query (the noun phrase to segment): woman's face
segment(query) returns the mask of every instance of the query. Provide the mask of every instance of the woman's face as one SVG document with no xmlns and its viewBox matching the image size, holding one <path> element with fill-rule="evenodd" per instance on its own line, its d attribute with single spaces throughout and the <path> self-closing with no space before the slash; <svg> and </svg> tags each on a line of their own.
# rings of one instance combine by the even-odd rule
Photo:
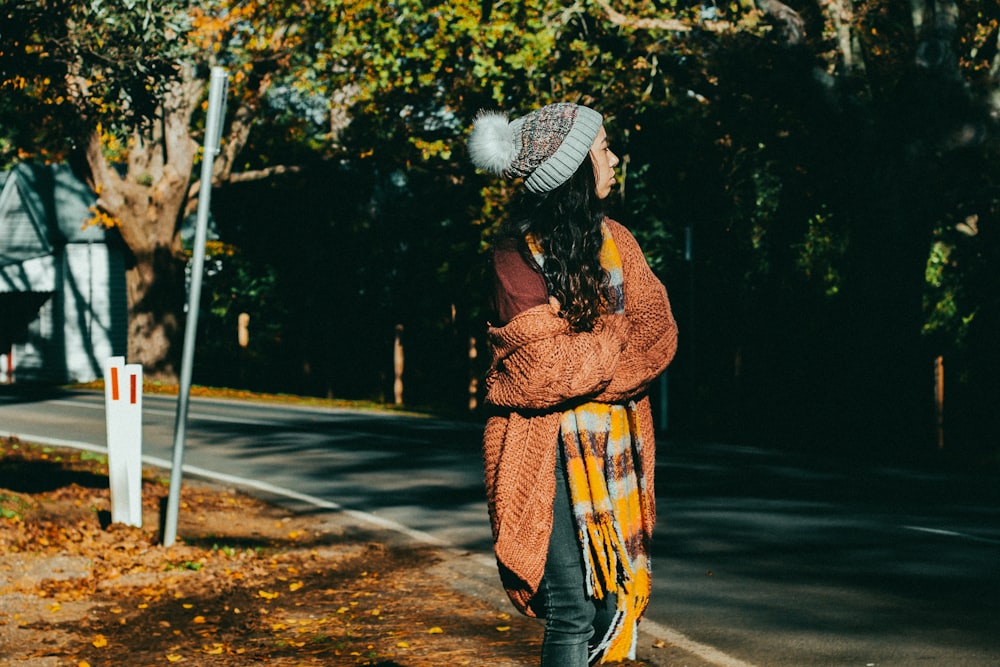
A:
<svg viewBox="0 0 1000 667">
<path fill-rule="evenodd" d="M 608 196 L 616 181 L 614 168 L 621 162 L 617 155 L 613 153 L 609 147 L 606 132 L 602 126 L 590 150 L 591 158 L 594 166 L 596 187 L 595 191 L 598 198 L 603 199 Z"/>
</svg>

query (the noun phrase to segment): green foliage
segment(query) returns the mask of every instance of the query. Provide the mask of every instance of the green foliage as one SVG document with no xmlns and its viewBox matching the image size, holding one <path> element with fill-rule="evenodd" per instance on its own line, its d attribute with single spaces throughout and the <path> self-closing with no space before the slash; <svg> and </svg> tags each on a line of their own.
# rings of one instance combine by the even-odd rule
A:
<svg viewBox="0 0 1000 667">
<path fill-rule="evenodd" d="M 185 33 L 190 29 L 189 3 L 183 0 L 149 3 L 133 1 L 107 2 L 103 0 L 39 2 L 35 0 L 11 0 L 0 14 L 0 85 L 3 94 L 0 116 L 4 126 L 16 128 L 18 143 L 33 143 L 56 153 L 66 148 L 67 131 L 102 123 L 108 127 L 126 127 L 143 123 L 154 117 L 166 86 L 171 84 L 177 74 L 177 58 L 183 53 Z"/>
<path fill-rule="evenodd" d="M 192 561 L 185 561 L 177 563 L 168 562 L 164 564 L 164 570 L 182 570 L 199 571 L 204 568 L 204 563 Z"/>
<path fill-rule="evenodd" d="M 774 163 L 766 160 L 750 168 L 749 181 L 752 196 L 748 198 L 752 205 L 746 213 L 749 230 L 749 243 L 757 259 L 753 272 L 762 275 L 767 275 L 772 271 L 769 233 L 775 226 L 775 218 L 780 206 L 780 197 L 783 184 L 778 174 L 774 173 Z M 756 150 L 750 153 L 750 159 L 760 159 L 760 155 Z M 754 278 L 752 273 L 749 278 Z"/>
<path fill-rule="evenodd" d="M 994 127 L 1000 5 L 990 0 L 963 2 L 954 21 L 887 0 L 852 5 L 853 14 L 835 13 L 844 3 L 799 5 L 803 40 L 789 45 L 780 22 L 748 2 L 714 3 L 710 12 L 671 0 L 573 3 L 539 0 L 510 3 L 343 0 L 293 3 L 168 3 L 52 2 L 16 0 L 0 13 L 0 161 L 27 146 L 57 146 L 83 124 L 125 127 L 154 114 L 167 85 L 198 82 L 212 64 L 231 71 L 230 122 L 247 126 L 235 172 L 295 165 L 303 171 L 269 185 L 240 185 L 219 193 L 215 214 L 233 253 L 220 256 L 209 283 L 207 336 L 220 367 L 236 368 L 235 316 L 251 313 L 250 365 L 269 379 L 294 375 L 312 392 L 386 395 L 394 327 L 403 323 L 409 351 L 407 372 L 422 396 L 447 394 L 433 386 L 446 376 L 464 390 L 468 335 L 481 332 L 488 286 L 481 270 L 492 230 L 502 218 L 511 186 L 475 173 L 464 157 L 464 135 L 479 108 L 499 108 L 515 115 L 556 99 L 589 103 L 604 111 L 611 142 L 624 161 L 613 213 L 632 228 L 673 296 L 681 324 L 680 387 L 707 407 L 690 428 L 742 436 L 740 412 L 804 438 L 818 425 L 834 439 L 840 413 L 859 423 L 885 423 L 889 437 L 904 440 L 918 431 L 921 376 L 928 354 L 947 354 L 971 397 L 977 376 L 972 351 L 986 354 L 996 323 L 996 225 L 1000 222 Z M 981 233 L 956 237 L 954 221 L 975 217 Z M 78 74 L 88 85 L 87 103 L 77 94 Z M 121 135 L 115 149 L 123 158 L 130 147 Z M 858 378 L 878 377 L 857 390 Z"/>
<path fill-rule="evenodd" d="M 79 457 L 81 461 L 95 461 L 105 466 L 108 462 L 106 454 L 97 453 L 84 450 L 80 452 Z"/>
<path fill-rule="evenodd" d="M 798 255 L 795 264 L 807 280 L 818 283 L 827 297 L 836 296 L 840 290 L 842 279 L 841 273 L 843 264 L 843 259 L 848 243 L 844 234 L 840 233 L 832 223 L 830 214 L 824 210 L 808 219 L 806 231 L 802 242 L 795 245 Z"/>
<path fill-rule="evenodd" d="M 30 503 L 20 496 L 8 494 L 0 494 L 0 518 L 19 521 L 22 520 L 24 511 L 31 507 Z"/>
<path fill-rule="evenodd" d="M 0 167 L 0 171 L 6 171 L 13 167 L 14 163 L 14 152 L 12 148 L 10 140 L 0 134 Z M 6 128 L 0 127 L 0 133 Z"/>
<path fill-rule="evenodd" d="M 238 247 L 211 241 L 206 250 L 206 269 L 199 337 L 200 342 L 195 371 L 200 382 L 211 385 L 259 389 L 266 388 L 257 377 L 270 375 L 275 351 L 290 315 L 278 289 L 278 278 L 269 257 L 254 260 Z M 249 344 L 244 348 L 239 345 L 238 333 L 240 315 L 249 317 Z"/>
<path fill-rule="evenodd" d="M 263 547 L 257 546 L 251 547 L 247 547 L 242 550 L 236 547 L 230 545 L 213 543 L 211 550 L 216 551 L 228 558 L 235 558 L 243 554 L 250 556 L 256 556 L 263 552 Z"/>
<path fill-rule="evenodd" d="M 970 300 L 959 264 L 956 258 L 959 254 L 955 244 L 938 239 L 932 244 L 926 266 L 925 275 L 924 310 L 927 316 L 921 331 L 925 336 L 935 341 L 947 341 L 946 346 L 953 349 L 962 349 L 966 344 L 968 335 L 976 317 L 976 312 L 985 305 Z"/>
</svg>

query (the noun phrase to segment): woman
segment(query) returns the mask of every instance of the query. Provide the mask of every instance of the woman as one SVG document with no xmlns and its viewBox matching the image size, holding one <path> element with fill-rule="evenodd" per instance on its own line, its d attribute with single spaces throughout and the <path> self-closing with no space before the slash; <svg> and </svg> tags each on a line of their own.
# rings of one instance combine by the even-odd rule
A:
<svg viewBox="0 0 1000 667">
<path fill-rule="evenodd" d="M 602 203 L 614 185 L 618 158 L 609 148 L 601 114 L 580 104 L 551 104 L 513 121 L 494 111 L 478 115 L 468 142 L 473 164 L 500 177 L 523 179 L 524 190 L 493 249 L 496 283 L 495 318 L 488 331 L 493 357 L 486 381 L 486 402 L 491 411 L 484 434 L 485 479 L 496 554 L 503 584 L 515 606 L 524 614 L 545 618 L 542 667 L 577 667 L 634 657 L 638 622 L 650 597 L 649 548 L 655 515 L 653 423 L 646 388 L 666 367 L 676 351 L 676 328 L 665 289 L 650 270 L 634 237 L 622 226 L 603 215 Z"/>
</svg>

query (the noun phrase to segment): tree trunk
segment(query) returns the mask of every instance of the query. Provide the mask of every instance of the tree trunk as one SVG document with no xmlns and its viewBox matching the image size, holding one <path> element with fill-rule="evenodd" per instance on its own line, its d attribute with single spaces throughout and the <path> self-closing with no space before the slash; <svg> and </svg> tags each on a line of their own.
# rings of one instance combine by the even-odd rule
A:
<svg viewBox="0 0 1000 667">
<path fill-rule="evenodd" d="M 134 255 L 134 262 L 126 272 L 128 303 L 128 361 L 142 364 L 146 378 L 170 384 L 177 382 L 179 371 L 184 329 L 185 271 L 186 261 L 163 246 L 157 246 L 152 251 Z"/>
<path fill-rule="evenodd" d="M 180 231 L 198 146 L 190 134 L 190 120 L 204 82 L 188 80 L 175 86 L 163 105 L 162 116 L 146 134 L 135 133 L 129 149 L 127 169 L 122 176 L 105 157 L 100 136 L 94 132 L 86 151 L 91 186 L 98 194 L 97 206 L 112 218 L 130 254 L 126 276 L 128 303 L 128 362 L 142 364 L 147 378 L 170 383 L 176 382 L 182 348 L 186 256 L 181 243 Z"/>
</svg>

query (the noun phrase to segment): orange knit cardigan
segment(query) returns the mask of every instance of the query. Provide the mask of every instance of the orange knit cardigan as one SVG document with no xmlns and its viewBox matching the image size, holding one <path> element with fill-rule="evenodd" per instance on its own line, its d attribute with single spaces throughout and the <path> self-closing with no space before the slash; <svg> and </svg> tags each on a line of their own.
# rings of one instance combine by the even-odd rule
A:
<svg viewBox="0 0 1000 667">
<path fill-rule="evenodd" d="M 543 575 L 552 523 L 552 507 L 555 491 L 555 466 L 562 409 L 579 400 L 618 403 L 637 400 L 640 431 L 646 435 L 638 472 L 645 477 L 647 493 L 643 526 L 648 541 L 655 520 L 653 423 L 646 388 L 667 366 L 677 350 L 677 330 L 665 289 L 649 268 L 635 239 L 621 224 L 607 220 L 623 266 L 625 313 L 602 316 L 592 332 L 573 333 L 559 313 L 559 304 L 554 300 L 520 313 L 503 327 L 489 327 L 488 335 L 494 358 L 486 378 L 486 402 L 494 410 L 485 427 L 483 450 L 486 490 L 496 555 L 504 587 L 515 606 L 530 617 L 536 614 L 529 606 Z"/>
</svg>

